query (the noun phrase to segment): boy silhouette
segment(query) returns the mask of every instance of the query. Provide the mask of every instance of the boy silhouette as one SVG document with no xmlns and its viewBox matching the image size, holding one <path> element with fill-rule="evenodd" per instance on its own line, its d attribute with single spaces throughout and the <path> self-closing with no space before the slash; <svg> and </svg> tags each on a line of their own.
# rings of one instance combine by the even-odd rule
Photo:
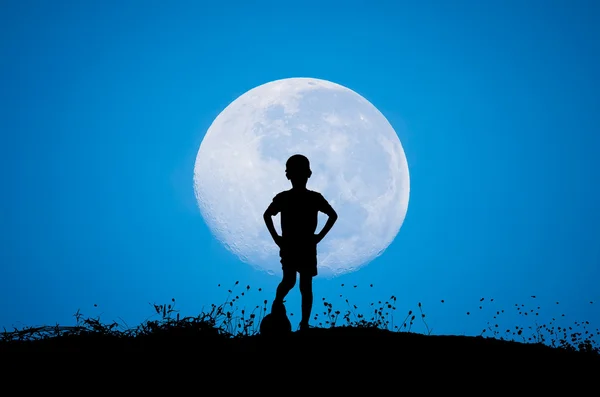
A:
<svg viewBox="0 0 600 397">
<path fill-rule="evenodd" d="M 308 159 L 303 155 L 295 154 L 286 161 L 286 178 L 291 181 L 292 188 L 276 195 L 266 210 L 263 216 L 267 227 L 274 241 L 279 246 L 283 275 L 282 280 L 278 286 L 272 308 L 272 312 L 278 310 L 278 306 L 283 304 L 284 299 L 296 283 L 296 273 L 300 273 L 300 288 L 302 303 L 302 316 L 300 324 L 300 330 L 308 329 L 313 300 L 312 285 L 312 278 L 317 275 L 317 245 L 332 228 L 337 219 L 337 214 L 321 194 L 307 189 L 306 184 L 312 173 Z M 325 213 L 329 218 L 320 232 L 315 234 L 318 222 L 318 211 Z M 275 229 L 272 217 L 281 212 L 281 224 L 282 236 L 278 235 Z"/>
</svg>

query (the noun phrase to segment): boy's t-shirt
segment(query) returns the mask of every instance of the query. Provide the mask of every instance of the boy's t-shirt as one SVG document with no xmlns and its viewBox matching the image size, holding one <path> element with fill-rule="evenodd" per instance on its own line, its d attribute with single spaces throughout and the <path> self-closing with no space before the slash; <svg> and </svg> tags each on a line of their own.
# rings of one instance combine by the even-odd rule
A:
<svg viewBox="0 0 600 397">
<path fill-rule="evenodd" d="M 303 240 L 314 237 L 318 222 L 318 212 L 322 212 L 326 214 L 330 214 L 334 211 L 331 206 L 321 194 L 315 191 L 309 190 L 297 190 L 291 189 L 277 194 L 273 199 L 271 204 L 267 210 L 268 215 L 274 216 L 281 212 L 281 228 L 284 241 Z"/>
<path fill-rule="evenodd" d="M 277 194 L 273 199 L 267 210 L 267 214 L 274 216 L 281 213 L 281 228 L 283 244 L 280 250 L 282 264 L 300 262 L 298 265 L 307 266 L 316 265 L 316 251 L 315 234 L 318 223 L 318 211 L 329 215 L 334 211 L 325 198 L 320 193 L 310 190 L 299 190 L 291 189 Z"/>
</svg>

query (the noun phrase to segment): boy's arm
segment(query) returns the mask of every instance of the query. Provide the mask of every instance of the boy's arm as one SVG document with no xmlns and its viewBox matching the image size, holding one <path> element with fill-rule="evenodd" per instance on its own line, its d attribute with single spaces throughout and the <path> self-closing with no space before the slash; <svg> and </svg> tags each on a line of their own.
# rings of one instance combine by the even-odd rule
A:
<svg viewBox="0 0 600 397">
<path fill-rule="evenodd" d="M 321 196 L 322 200 L 319 210 L 327 215 L 328 215 L 328 219 L 326 223 L 320 232 L 316 236 L 316 242 L 319 243 L 327 234 L 331 229 L 337 220 L 338 216 L 336 212 L 326 200 Z"/>
<path fill-rule="evenodd" d="M 264 213 L 263 218 L 267 228 L 272 238 L 277 245 L 281 247 L 281 241 L 282 237 L 278 235 L 273 222 L 272 216 L 277 215 L 280 211 L 277 205 L 275 198 Z"/>
<path fill-rule="evenodd" d="M 265 212 L 263 216 L 266 225 L 269 232 L 275 243 L 279 246 L 280 246 L 281 242 L 281 236 L 278 235 L 274 226 L 273 220 L 271 215 L 266 212 Z"/>
<path fill-rule="evenodd" d="M 336 214 L 334 210 L 329 216 L 327 221 L 322 230 L 317 234 L 317 238 L 316 242 L 319 243 L 327 234 L 331 229 L 337 220 L 337 212 Z"/>
</svg>

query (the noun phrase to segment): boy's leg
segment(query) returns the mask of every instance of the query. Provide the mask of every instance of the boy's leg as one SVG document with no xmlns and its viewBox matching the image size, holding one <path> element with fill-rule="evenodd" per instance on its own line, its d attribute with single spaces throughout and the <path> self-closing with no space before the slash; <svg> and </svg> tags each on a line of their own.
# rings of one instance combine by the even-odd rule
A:
<svg viewBox="0 0 600 397">
<path fill-rule="evenodd" d="M 279 304 L 283 304 L 284 299 L 290 291 L 295 285 L 296 281 L 296 270 L 292 269 L 284 268 L 283 271 L 283 276 L 282 280 L 278 286 L 276 292 L 276 296 L 273 302 L 272 306 L 275 306 Z"/>
<path fill-rule="evenodd" d="M 308 327 L 309 321 L 310 319 L 313 301 L 312 282 L 313 276 L 309 273 L 300 273 L 300 287 L 302 303 L 302 318 L 300 324 L 301 329 Z"/>
</svg>

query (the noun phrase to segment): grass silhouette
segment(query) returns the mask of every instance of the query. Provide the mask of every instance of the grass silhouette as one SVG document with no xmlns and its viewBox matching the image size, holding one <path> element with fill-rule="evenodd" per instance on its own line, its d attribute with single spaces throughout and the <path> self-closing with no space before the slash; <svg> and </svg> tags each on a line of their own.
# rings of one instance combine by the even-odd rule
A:
<svg viewBox="0 0 600 397">
<path fill-rule="evenodd" d="M 151 304 L 154 315 L 137 326 L 132 328 L 116 321 L 105 323 L 99 317 L 86 317 L 79 310 L 74 314 L 75 326 L 48 326 L 28 327 L 0 332 L 0 351 L 71 350 L 79 351 L 96 347 L 141 350 L 159 345 L 165 346 L 184 345 L 188 347 L 209 345 L 213 347 L 234 349 L 249 340 L 260 338 L 259 331 L 260 323 L 268 311 L 269 301 L 265 300 L 249 309 L 240 302 L 252 288 L 248 285 L 242 288 L 237 281 L 228 291 L 224 302 L 218 305 L 213 304 L 196 316 L 181 316 L 174 298 L 166 304 Z M 315 304 L 313 310 L 313 333 L 334 329 L 338 332 L 359 333 L 366 330 L 376 337 L 391 334 L 433 336 L 420 301 L 415 308 L 399 315 L 396 296 L 370 303 L 367 313 L 360 312 L 343 293 L 339 297 L 346 307 L 337 308 L 325 298 Z M 479 335 L 466 339 L 493 340 L 515 344 L 543 346 L 552 350 L 570 352 L 600 359 L 599 329 L 592 329 L 588 321 L 576 321 L 567 326 L 558 324 L 556 318 L 543 325 L 534 320 L 540 316 L 541 307 L 536 305 L 514 304 L 514 311 L 526 321 L 532 318 L 531 325 L 517 325 L 511 328 L 501 329 L 500 320 L 506 313 L 506 309 L 496 310 Z M 480 298 L 477 309 L 482 310 L 486 303 L 492 303 L 495 299 Z M 420 333 L 414 331 L 415 322 L 420 322 L 426 332 Z"/>
<path fill-rule="evenodd" d="M 210 391 L 218 384 L 224 393 L 239 387 L 243 393 L 258 385 L 260 392 L 289 390 L 274 386 L 284 381 L 311 393 L 325 382 L 332 392 L 350 394 L 388 392 L 391 383 L 407 380 L 406 392 L 425 392 L 500 393 L 531 392 L 536 394 L 560 391 L 576 394 L 598 389 L 596 378 L 600 371 L 599 331 L 585 321 L 578 321 L 566 326 L 553 317 L 547 324 L 539 324 L 541 307 L 529 304 L 517 304 L 508 310 L 495 310 L 495 300 L 482 298 L 472 306 L 481 313 L 491 312 L 490 319 L 478 335 L 436 335 L 430 326 L 423 303 L 418 302 L 413 309 L 399 310 L 396 296 L 373 302 L 363 311 L 342 293 L 334 302 L 324 298 L 314 303 L 311 329 L 277 337 L 260 335 L 260 324 L 270 308 L 269 300 L 259 299 L 259 304 L 246 307 L 243 300 L 256 298 L 248 292 L 262 292 L 236 282 L 228 291 L 223 303 L 203 308 L 198 316 L 182 316 L 174 298 L 163 304 L 150 303 L 152 315 L 136 327 L 128 327 L 124 321 L 103 322 L 99 317 L 87 317 L 78 310 L 74 315 L 76 325 L 29 327 L 0 332 L 0 355 L 3 359 L 2 379 L 19 387 L 30 384 L 22 379 L 65 381 L 65 390 L 75 382 L 85 389 L 100 382 L 113 390 L 130 390 L 134 392 L 155 393 L 168 379 L 197 382 L 195 392 Z M 500 321 L 512 311 L 531 324 L 502 329 Z M 465 316 L 475 320 L 474 313 L 466 312 Z M 347 293 L 359 286 L 347 286 Z"/>
</svg>

